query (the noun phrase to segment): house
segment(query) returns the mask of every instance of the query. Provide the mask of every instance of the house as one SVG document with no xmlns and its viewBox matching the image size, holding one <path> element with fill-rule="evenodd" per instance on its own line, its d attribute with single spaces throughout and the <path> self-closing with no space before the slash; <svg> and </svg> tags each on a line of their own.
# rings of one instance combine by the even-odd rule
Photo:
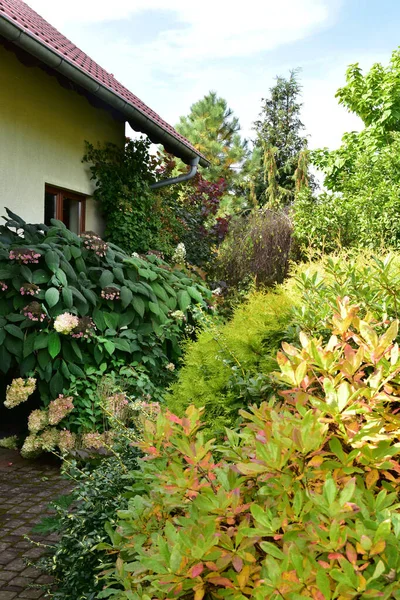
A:
<svg viewBox="0 0 400 600">
<path fill-rule="evenodd" d="M 8 207 L 29 222 L 49 222 L 51 218 L 60 219 L 71 229 L 77 233 L 87 230 L 102 232 L 102 218 L 92 197 L 94 185 L 87 165 L 82 163 L 85 140 L 95 143 L 111 142 L 123 146 L 127 121 L 134 130 L 144 133 L 155 143 L 163 145 L 167 151 L 182 159 L 186 164 L 207 166 L 207 161 L 184 137 L 179 134 L 157 114 L 21 0 L 0 0 L 0 215 L 4 214 L 4 206 Z"/>
</svg>

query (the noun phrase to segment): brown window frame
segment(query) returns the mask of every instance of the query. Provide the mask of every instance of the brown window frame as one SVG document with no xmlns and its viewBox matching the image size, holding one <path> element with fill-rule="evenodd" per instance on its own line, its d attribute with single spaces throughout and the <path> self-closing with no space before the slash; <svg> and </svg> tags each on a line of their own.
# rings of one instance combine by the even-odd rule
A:
<svg viewBox="0 0 400 600">
<path fill-rule="evenodd" d="M 55 187 L 51 185 L 45 184 L 45 193 L 52 194 L 56 196 L 56 212 L 55 219 L 62 221 L 63 219 L 63 208 L 64 198 L 66 197 L 69 199 L 77 201 L 80 203 L 79 226 L 79 234 L 83 233 L 86 229 L 86 201 L 87 197 L 85 195 L 74 192 L 71 192 L 65 189 Z"/>
</svg>

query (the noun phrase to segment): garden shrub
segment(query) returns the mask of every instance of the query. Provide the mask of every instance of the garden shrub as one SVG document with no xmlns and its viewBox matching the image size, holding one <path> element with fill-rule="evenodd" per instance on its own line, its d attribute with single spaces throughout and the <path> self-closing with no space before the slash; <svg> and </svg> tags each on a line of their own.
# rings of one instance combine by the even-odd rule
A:
<svg viewBox="0 0 400 600">
<path fill-rule="evenodd" d="M 344 298 L 330 322 L 331 337 L 327 343 L 300 334 L 300 348 L 286 343 L 278 356 L 277 380 L 286 387 L 278 397 L 242 413 L 243 423 L 239 431 L 226 431 L 227 440 L 217 447 L 203 438 L 200 410 L 190 406 L 182 419 L 168 412 L 160 415 L 156 424 L 148 423 L 140 448 L 146 455 L 135 478 L 147 491 L 138 496 L 133 487 L 128 507 L 118 512 L 119 522 L 111 533 L 111 543 L 99 545 L 110 553 L 103 574 L 106 586 L 98 598 L 162 600 L 169 598 L 253 600 L 311 598 L 318 600 L 361 598 L 398 598 L 400 591 L 399 443 L 400 419 L 398 412 L 400 356 L 397 342 L 398 321 L 384 320 L 384 333 L 379 336 L 372 318 L 359 319 L 358 308 Z"/>
<path fill-rule="evenodd" d="M 184 363 L 166 398 L 169 409 L 181 416 L 190 404 L 206 408 L 205 418 L 214 433 L 236 422 L 239 408 L 254 401 L 261 402 L 272 389 L 268 374 L 276 368 L 275 355 L 283 339 L 291 338 L 290 329 L 292 308 L 297 296 L 279 288 L 270 292 L 255 292 L 241 305 L 235 311 L 232 319 L 225 324 L 212 325 L 201 332 L 196 341 L 189 341 L 185 346 Z"/>
<path fill-rule="evenodd" d="M 48 548 L 48 554 L 38 562 L 37 567 L 54 578 L 48 590 L 49 596 L 55 600 L 63 600 L 78 599 L 93 600 L 102 587 L 97 578 L 101 564 L 105 557 L 105 553 L 93 550 L 96 545 L 108 539 L 105 527 L 108 522 L 108 528 L 116 523 L 116 506 L 123 508 L 127 503 L 124 495 L 126 487 L 134 481 L 134 474 L 137 467 L 138 451 L 126 443 L 118 448 L 118 457 L 114 456 L 103 458 L 100 464 L 95 467 L 88 465 L 81 468 L 75 463 L 68 463 L 65 470 L 69 478 L 73 480 L 73 486 L 69 495 L 62 496 L 50 505 L 55 512 L 53 516 L 44 518 L 35 529 L 36 533 L 45 534 L 56 531 L 59 539 L 52 548 Z"/>
<path fill-rule="evenodd" d="M 288 291 L 293 290 L 302 298 L 301 302 L 294 307 L 293 319 L 300 328 L 313 335 L 320 333 L 326 337 L 329 333 L 326 323 L 336 306 L 337 298 L 347 296 L 360 306 L 360 310 L 363 317 L 370 312 L 378 321 L 384 312 L 388 318 L 400 318 L 400 312 L 399 299 L 400 295 L 400 255 L 394 251 L 380 257 L 365 251 L 361 253 L 357 251 L 351 252 L 347 251 L 330 256 L 322 256 L 316 261 L 294 267 L 291 278 L 286 282 L 285 287 Z"/>
<path fill-rule="evenodd" d="M 179 342 L 185 334 L 185 327 L 195 325 L 192 314 L 196 304 L 206 309 L 210 293 L 180 269 L 171 267 L 154 254 L 146 256 L 129 256 L 116 246 L 105 242 L 91 232 L 77 236 L 56 220 L 51 226 L 27 224 L 8 210 L 9 218 L 0 230 L 0 371 L 13 377 L 35 378 L 44 408 L 64 393 L 74 396 L 74 409 L 68 418 L 73 431 L 89 430 L 103 427 L 103 416 L 98 406 L 92 377 L 99 378 L 108 370 L 118 371 L 126 363 L 146 372 L 156 387 L 170 381 L 173 368 L 181 353 Z"/>
<path fill-rule="evenodd" d="M 230 286 L 237 288 L 245 281 L 254 280 L 257 286 L 270 286 L 278 283 L 282 283 L 287 274 L 292 234 L 292 224 L 286 212 L 271 210 L 264 208 L 253 211 L 248 215 L 239 217 L 231 221 L 228 235 L 219 250 L 216 271 L 217 278 L 224 281 Z"/>
</svg>

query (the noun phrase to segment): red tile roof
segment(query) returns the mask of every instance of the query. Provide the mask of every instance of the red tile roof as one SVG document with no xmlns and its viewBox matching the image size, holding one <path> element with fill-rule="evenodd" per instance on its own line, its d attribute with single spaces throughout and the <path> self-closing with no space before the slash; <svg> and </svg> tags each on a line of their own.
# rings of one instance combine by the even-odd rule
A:
<svg viewBox="0 0 400 600">
<path fill-rule="evenodd" d="M 74 44 L 21 0 L 0 0 L 0 19 L 4 18 L 12 23 L 25 33 L 34 38 L 87 75 L 92 79 L 126 101 L 130 105 L 141 113 L 178 141 L 182 143 L 197 155 L 202 156 L 190 143 L 187 139 L 180 135 L 172 126 L 167 123 L 155 112 L 119 82 L 109 73 L 94 61 Z"/>
</svg>

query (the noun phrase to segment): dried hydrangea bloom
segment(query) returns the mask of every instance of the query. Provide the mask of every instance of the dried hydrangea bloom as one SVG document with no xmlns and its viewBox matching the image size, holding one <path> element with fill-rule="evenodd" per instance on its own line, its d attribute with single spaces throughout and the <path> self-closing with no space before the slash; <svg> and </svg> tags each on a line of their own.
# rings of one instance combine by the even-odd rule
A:
<svg viewBox="0 0 400 600">
<path fill-rule="evenodd" d="M 59 432 L 58 447 L 62 453 L 66 453 L 70 451 L 75 448 L 76 444 L 76 435 L 68 430 L 65 429 Z"/>
<path fill-rule="evenodd" d="M 52 427 L 48 427 L 38 436 L 38 440 L 42 450 L 47 451 L 51 451 L 55 450 L 58 445 L 59 441 L 59 431 Z"/>
<path fill-rule="evenodd" d="M 21 295 L 27 295 L 34 296 L 38 294 L 39 294 L 40 290 L 39 286 L 29 283 L 24 283 L 22 287 L 21 285 L 20 291 Z"/>
<path fill-rule="evenodd" d="M 5 282 L 1 281 L 0 282 L 0 291 L 6 291 L 8 288 L 8 286 Z"/>
<path fill-rule="evenodd" d="M 34 250 L 23 248 L 17 248 L 10 251 L 9 254 L 9 260 L 15 260 L 21 264 L 36 264 L 40 261 L 38 260 L 42 255 Z"/>
<path fill-rule="evenodd" d="M 40 440 L 36 434 L 32 434 L 26 437 L 22 447 L 20 451 L 22 458 L 33 458 L 41 452 L 42 448 Z"/>
<path fill-rule="evenodd" d="M 87 316 L 79 318 L 78 325 L 72 330 L 71 335 L 74 338 L 87 338 L 94 333 L 95 328 L 96 329 L 95 325 L 93 321 L 90 317 Z"/>
<path fill-rule="evenodd" d="M 107 397 L 106 402 L 106 407 L 111 414 L 118 419 L 123 420 L 127 417 L 129 402 L 124 392 L 119 392 Z"/>
<path fill-rule="evenodd" d="M 31 412 L 28 418 L 28 428 L 31 433 L 37 433 L 45 428 L 48 424 L 48 415 L 46 411 L 40 410 L 39 409 Z"/>
<path fill-rule="evenodd" d="M 110 286 L 106 286 L 101 292 L 101 297 L 107 300 L 118 300 L 120 297 L 120 291 L 116 287 Z"/>
<path fill-rule="evenodd" d="M 57 316 L 54 322 L 54 329 L 59 333 L 66 335 L 70 334 L 79 324 L 79 318 L 75 315 L 66 312 Z"/>
<path fill-rule="evenodd" d="M 98 449 L 103 448 L 106 444 L 106 440 L 104 435 L 97 432 L 87 433 L 82 435 L 82 446 L 87 449 Z"/>
<path fill-rule="evenodd" d="M 48 409 L 48 423 L 51 425 L 56 425 L 70 413 L 74 409 L 73 401 L 73 397 L 65 397 L 64 395 L 60 394 L 58 398 L 50 402 Z"/>
<path fill-rule="evenodd" d="M 81 237 L 84 241 L 84 247 L 88 250 L 93 251 L 97 256 L 101 257 L 105 257 L 108 249 L 108 244 L 101 239 L 97 234 L 91 231 L 81 233 Z"/>
<path fill-rule="evenodd" d="M 6 399 L 3 405 L 8 408 L 12 408 L 26 401 L 29 397 L 36 389 L 36 378 L 29 378 L 25 380 L 21 378 L 18 378 L 13 380 L 11 384 L 7 386 L 6 393 Z"/>
<path fill-rule="evenodd" d="M 46 317 L 45 311 L 44 313 L 43 308 L 40 303 L 35 301 L 30 303 L 30 304 L 23 308 L 22 313 L 29 319 L 34 322 L 43 322 Z"/>
</svg>

